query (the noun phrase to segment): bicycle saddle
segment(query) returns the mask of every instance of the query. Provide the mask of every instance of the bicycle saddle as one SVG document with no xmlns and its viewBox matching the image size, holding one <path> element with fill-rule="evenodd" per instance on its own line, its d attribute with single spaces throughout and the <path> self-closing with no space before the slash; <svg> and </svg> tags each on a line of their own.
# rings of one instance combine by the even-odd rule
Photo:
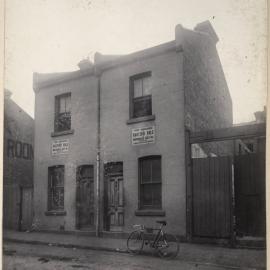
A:
<svg viewBox="0 0 270 270">
<path fill-rule="evenodd" d="M 167 224 L 167 222 L 165 221 L 157 221 L 155 222 L 163 225 L 166 226 Z"/>
</svg>

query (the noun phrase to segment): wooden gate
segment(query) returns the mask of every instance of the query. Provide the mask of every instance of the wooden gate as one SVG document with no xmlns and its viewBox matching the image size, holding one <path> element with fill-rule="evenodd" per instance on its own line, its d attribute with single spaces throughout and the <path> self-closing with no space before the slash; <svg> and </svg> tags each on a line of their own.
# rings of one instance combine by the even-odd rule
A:
<svg viewBox="0 0 270 270">
<path fill-rule="evenodd" d="M 206 158 L 202 158 L 192 159 L 192 199 L 193 197 L 192 211 L 193 215 L 192 220 L 192 233 L 193 237 L 224 238 L 229 238 L 231 234 L 232 204 L 232 162 L 230 157 L 210 157 Z"/>
<path fill-rule="evenodd" d="M 265 123 L 254 124 L 194 132 L 186 130 L 186 166 L 187 188 L 187 238 L 190 240 L 200 237 L 200 239 L 206 238 L 215 238 L 220 239 L 231 238 L 231 244 L 234 245 L 237 239 L 235 236 L 242 236 L 265 237 L 265 223 L 266 219 L 265 200 L 265 146 L 264 142 L 266 133 L 266 127 Z M 229 140 L 234 141 L 234 148 L 229 157 L 211 157 L 195 159 L 191 159 L 191 148 L 192 144 L 199 144 L 225 141 Z M 245 155 L 239 155 L 236 146 L 239 141 L 243 144 L 247 139 L 257 145 L 254 153 L 249 153 Z"/>
<path fill-rule="evenodd" d="M 257 153 L 235 156 L 235 161 L 234 168 L 235 176 L 234 180 L 235 184 L 235 203 L 236 225 L 236 230 L 237 236 L 242 236 L 265 237 L 266 225 L 265 191 L 265 152 Z"/>
<path fill-rule="evenodd" d="M 7 229 L 11 229 L 18 230 L 20 225 L 20 187 L 17 185 L 4 185 L 3 188 L 3 227 Z"/>
<path fill-rule="evenodd" d="M 3 190 L 3 227 L 7 229 L 22 230 L 28 230 L 31 228 L 33 216 L 33 187 L 21 187 L 18 185 L 4 185 Z"/>
</svg>

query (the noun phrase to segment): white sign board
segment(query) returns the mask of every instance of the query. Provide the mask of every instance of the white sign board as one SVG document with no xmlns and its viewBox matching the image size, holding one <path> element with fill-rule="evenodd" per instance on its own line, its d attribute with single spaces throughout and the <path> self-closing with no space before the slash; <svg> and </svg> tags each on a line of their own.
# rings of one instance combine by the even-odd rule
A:
<svg viewBox="0 0 270 270">
<path fill-rule="evenodd" d="M 154 143 L 155 141 L 155 130 L 154 126 L 152 126 L 148 127 L 138 128 L 132 129 L 132 145 L 138 145 L 143 144 Z"/>
<path fill-rule="evenodd" d="M 63 139 L 61 140 L 56 140 L 52 142 L 52 153 L 53 157 L 55 155 L 64 154 L 68 153 L 69 149 L 69 140 L 67 139 Z"/>
</svg>

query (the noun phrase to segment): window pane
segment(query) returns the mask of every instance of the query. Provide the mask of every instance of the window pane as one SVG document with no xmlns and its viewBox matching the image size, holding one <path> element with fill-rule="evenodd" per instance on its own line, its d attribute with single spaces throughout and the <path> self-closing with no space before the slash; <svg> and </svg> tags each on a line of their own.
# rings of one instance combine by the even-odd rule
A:
<svg viewBox="0 0 270 270">
<path fill-rule="evenodd" d="M 56 131 L 60 132 L 63 131 L 70 130 L 71 128 L 71 114 L 69 113 L 63 113 L 61 114 L 60 114 L 56 116 L 55 125 Z"/>
<path fill-rule="evenodd" d="M 69 130 L 71 129 L 71 94 L 69 93 L 70 94 L 66 94 L 59 96 L 58 96 L 54 99 L 56 100 L 55 105 L 56 106 L 55 111 L 55 131 L 58 132 Z"/>
<path fill-rule="evenodd" d="M 52 172 L 52 186 L 55 187 L 59 186 L 63 186 L 64 182 L 64 169 L 61 165 L 61 167 L 55 167 Z"/>
<path fill-rule="evenodd" d="M 51 209 L 57 210 L 58 209 L 63 209 L 64 207 L 64 188 L 54 188 L 52 191 L 52 202 Z"/>
<path fill-rule="evenodd" d="M 161 205 L 161 184 L 152 184 L 151 187 L 152 185 L 152 190 L 153 202 L 153 206 L 158 207 L 162 206 Z"/>
<path fill-rule="evenodd" d="M 66 97 L 66 101 L 64 102 L 66 102 L 65 107 L 65 112 L 70 112 L 71 110 L 71 95 L 67 95 Z"/>
<path fill-rule="evenodd" d="M 150 95 L 151 93 L 151 77 L 147 77 L 143 78 L 143 93 L 144 97 L 146 95 Z"/>
<path fill-rule="evenodd" d="M 134 99 L 134 112 L 133 116 L 136 117 L 140 117 L 150 115 L 152 114 L 151 98 L 147 97 L 147 98 Z"/>
<path fill-rule="evenodd" d="M 141 174 L 142 180 L 141 178 L 141 183 L 144 183 L 151 182 L 151 161 L 150 159 L 148 160 L 142 160 L 141 163 Z"/>
<path fill-rule="evenodd" d="M 146 185 L 142 185 L 142 206 L 152 206 L 153 197 L 152 196 L 152 185 L 150 184 L 144 184 Z"/>
<path fill-rule="evenodd" d="M 141 189 L 142 193 L 141 200 L 142 200 L 141 205 L 143 207 L 160 208 L 161 206 L 161 184 L 143 184 L 145 185 L 141 185 Z"/>
<path fill-rule="evenodd" d="M 141 159 L 139 164 L 140 168 L 140 206 L 143 208 L 155 208 L 153 209 L 161 208 L 162 196 L 161 192 L 162 188 L 161 183 L 161 158 L 157 156 L 153 156 L 155 157 L 144 158 L 146 159 Z"/>
<path fill-rule="evenodd" d="M 55 210 L 64 209 L 64 166 L 56 166 L 58 167 L 53 167 L 49 168 L 49 184 L 48 197 L 49 205 L 48 203 L 49 210 Z"/>
<path fill-rule="evenodd" d="M 142 90 L 142 79 L 136 79 L 138 80 L 134 80 L 134 98 L 139 97 L 141 97 L 143 93 Z"/>
<path fill-rule="evenodd" d="M 70 94 L 66 94 L 68 95 L 64 95 L 57 98 L 59 98 L 59 113 L 61 113 L 70 112 L 71 110 L 71 96 Z"/>
<path fill-rule="evenodd" d="M 66 106 L 65 107 L 66 103 L 66 97 L 64 96 L 60 97 L 59 98 L 59 113 L 63 113 L 67 110 L 65 110 Z"/>
<path fill-rule="evenodd" d="M 152 162 L 152 182 L 161 182 L 161 160 L 159 159 L 153 159 Z"/>
</svg>

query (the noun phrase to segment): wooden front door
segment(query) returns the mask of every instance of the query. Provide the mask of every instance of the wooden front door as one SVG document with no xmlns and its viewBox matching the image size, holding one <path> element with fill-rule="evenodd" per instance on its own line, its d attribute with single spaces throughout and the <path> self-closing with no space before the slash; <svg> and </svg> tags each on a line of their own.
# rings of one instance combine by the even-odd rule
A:
<svg viewBox="0 0 270 270">
<path fill-rule="evenodd" d="M 94 188 L 93 169 L 93 165 L 83 165 L 78 167 L 77 174 L 77 183 L 76 202 L 76 224 L 77 229 L 84 230 L 93 229 L 94 225 Z"/>
<path fill-rule="evenodd" d="M 108 186 L 108 207 L 109 221 L 109 225 L 110 231 L 121 231 L 124 224 L 124 196 L 123 181 L 123 177 L 121 176 L 111 176 L 109 177 Z"/>
</svg>

